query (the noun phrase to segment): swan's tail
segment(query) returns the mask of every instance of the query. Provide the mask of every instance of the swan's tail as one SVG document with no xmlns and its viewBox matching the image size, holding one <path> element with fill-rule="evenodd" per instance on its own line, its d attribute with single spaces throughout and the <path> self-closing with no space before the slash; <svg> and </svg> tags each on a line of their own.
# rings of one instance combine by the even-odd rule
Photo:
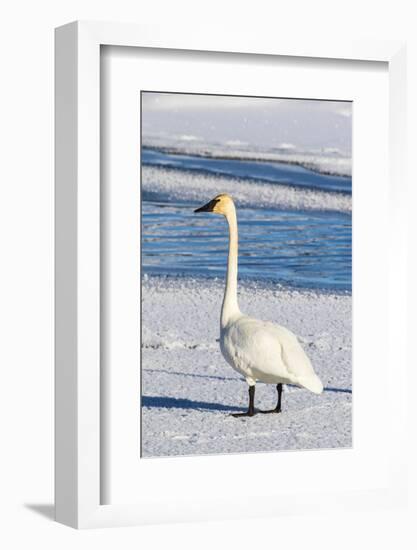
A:
<svg viewBox="0 0 417 550">
<path fill-rule="evenodd" d="M 321 381 L 318 377 L 318 376 L 314 374 L 313 376 L 298 379 L 299 384 L 309 390 L 316 394 L 321 394 L 323 390 L 323 385 Z"/>
</svg>

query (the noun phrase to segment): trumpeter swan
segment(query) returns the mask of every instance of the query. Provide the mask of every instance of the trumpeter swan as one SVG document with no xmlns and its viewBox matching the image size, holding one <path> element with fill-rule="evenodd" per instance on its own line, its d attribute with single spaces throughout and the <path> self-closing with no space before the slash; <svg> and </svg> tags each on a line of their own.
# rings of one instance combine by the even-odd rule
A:
<svg viewBox="0 0 417 550">
<path fill-rule="evenodd" d="M 251 318 L 241 313 L 238 305 L 237 294 L 238 248 L 238 233 L 236 211 L 232 198 L 226 194 L 220 194 L 203 206 L 195 210 L 195 212 L 209 212 L 223 215 L 227 219 L 229 230 L 229 243 L 226 285 L 221 311 L 220 328 L 220 347 L 225 360 L 237 371 L 244 376 L 249 386 L 249 406 L 247 412 L 237 413 L 232 416 L 251 416 L 255 415 L 254 400 L 256 381 L 277 384 L 278 400 L 277 405 L 274 409 L 260 412 L 281 412 L 282 383 L 290 383 L 306 388 L 319 395 L 323 390 L 323 385 L 314 371 L 310 361 L 294 334 L 284 327 L 272 323 Z"/>
</svg>

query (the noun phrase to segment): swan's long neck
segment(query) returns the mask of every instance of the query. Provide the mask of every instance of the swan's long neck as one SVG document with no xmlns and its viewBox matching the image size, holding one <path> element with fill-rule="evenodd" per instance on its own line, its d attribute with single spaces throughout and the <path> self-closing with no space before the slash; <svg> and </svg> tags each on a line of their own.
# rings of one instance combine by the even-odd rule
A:
<svg viewBox="0 0 417 550">
<path fill-rule="evenodd" d="M 238 262 L 238 233 L 236 212 L 234 207 L 228 211 L 226 217 L 229 228 L 229 245 L 226 284 L 222 307 L 221 314 L 221 328 L 225 327 L 230 319 L 232 317 L 240 313 L 237 298 L 237 284 Z"/>
</svg>

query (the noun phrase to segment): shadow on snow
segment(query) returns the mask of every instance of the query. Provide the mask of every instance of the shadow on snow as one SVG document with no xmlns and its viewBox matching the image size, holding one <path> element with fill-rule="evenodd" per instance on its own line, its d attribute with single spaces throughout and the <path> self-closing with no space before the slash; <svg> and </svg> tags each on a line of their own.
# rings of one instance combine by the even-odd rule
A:
<svg viewBox="0 0 417 550">
<path fill-rule="evenodd" d="M 224 411 L 228 411 L 239 412 L 243 410 L 242 407 L 233 406 L 216 403 L 212 403 L 200 401 L 195 401 L 184 398 L 165 397 L 157 396 L 142 396 L 142 407 L 159 408 L 171 408 L 188 409 L 201 410 Z"/>
</svg>

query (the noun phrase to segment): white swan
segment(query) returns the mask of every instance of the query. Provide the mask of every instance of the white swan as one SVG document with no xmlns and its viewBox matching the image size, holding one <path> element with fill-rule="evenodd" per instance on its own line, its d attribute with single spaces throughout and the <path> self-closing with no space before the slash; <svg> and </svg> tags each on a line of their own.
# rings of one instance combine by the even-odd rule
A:
<svg viewBox="0 0 417 550">
<path fill-rule="evenodd" d="M 232 198 L 226 194 L 220 194 L 203 206 L 195 210 L 195 212 L 211 212 L 225 216 L 229 227 L 229 244 L 226 285 L 221 312 L 220 329 L 220 347 L 225 360 L 237 371 L 244 376 L 249 386 L 249 407 L 247 412 L 234 414 L 233 416 L 253 416 L 255 412 L 254 403 L 255 385 L 257 380 L 264 382 L 277 384 L 278 399 L 277 406 L 271 410 L 258 412 L 281 412 L 282 383 L 289 383 L 299 385 L 319 395 L 323 390 L 322 383 L 314 371 L 310 361 L 294 334 L 284 327 L 245 316 L 240 311 L 237 299 L 238 243 L 238 233 L 236 211 Z"/>
</svg>

